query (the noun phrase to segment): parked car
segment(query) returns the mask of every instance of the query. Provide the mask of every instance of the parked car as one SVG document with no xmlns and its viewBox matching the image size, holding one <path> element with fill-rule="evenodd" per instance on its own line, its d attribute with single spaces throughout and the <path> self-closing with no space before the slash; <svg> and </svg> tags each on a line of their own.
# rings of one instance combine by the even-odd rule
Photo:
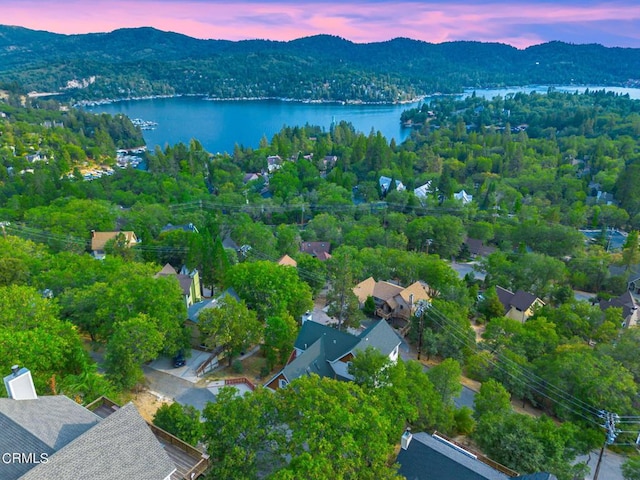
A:
<svg viewBox="0 0 640 480">
<path fill-rule="evenodd" d="M 183 352 L 181 350 L 173 359 L 173 366 L 174 368 L 178 368 L 183 366 L 186 364 L 186 360 Z"/>
</svg>

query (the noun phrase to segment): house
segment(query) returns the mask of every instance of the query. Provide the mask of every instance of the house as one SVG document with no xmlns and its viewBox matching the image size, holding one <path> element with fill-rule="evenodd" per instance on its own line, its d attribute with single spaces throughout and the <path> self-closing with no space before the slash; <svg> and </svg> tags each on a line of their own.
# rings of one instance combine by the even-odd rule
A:
<svg viewBox="0 0 640 480">
<path fill-rule="evenodd" d="M 627 289 L 634 294 L 640 294 L 640 263 L 635 265 L 631 265 L 628 269 L 626 266 L 611 265 L 608 270 L 611 276 L 620 276 L 625 277 L 627 284 Z"/>
<path fill-rule="evenodd" d="M 282 160 L 280 156 L 276 155 L 272 156 L 268 156 L 267 159 L 267 169 L 269 173 L 273 173 L 276 170 L 280 169 L 282 166 Z"/>
<path fill-rule="evenodd" d="M 432 183 L 433 182 L 429 181 L 428 182 L 414 189 L 414 195 L 421 200 L 425 199 L 428 195 L 432 193 L 432 189 L 431 188 Z"/>
<path fill-rule="evenodd" d="M 470 254 L 473 256 L 478 256 L 485 257 L 496 251 L 495 247 L 485 245 L 483 241 L 479 239 L 471 238 L 467 238 L 463 244 L 466 244 Z"/>
<path fill-rule="evenodd" d="M 169 223 L 161 229 L 160 234 L 161 234 L 173 231 L 182 231 L 186 232 L 199 233 L 199 231 L 196 226 L 192 223 L 181 225 L 174 225 Z"/>
<path fill-rule="evenodd" d="M 391 178 L 382 175 L 379 179 L 379 183 L 380 189 L 383 195 L 386 195 L 389 191 L 391 187 L 392 182 Z M 399 179 L 394 181 L 395 186 L 395 190 L 399 191 L 403 191 L 407 189 Z"/>
<path fill-rule="evenodd" d="M 326 261 L 327 259 L 331 258 L 330 252 L 331 246 L 330 242 L 302 242 L 300 246 L 300 252 L 306 253 L 315 257 L 322 261 Z"/>
<path fill-rule="evenodd" d="M 523 323 L 535 313 L 535 309 L 543 306 L 546 304 L 533 294 L 520 290 L 515 293 L 500 286 L 496 286 L 497 295 L 505 310 L 504 315 L 512 319 L 519 321 Z"/>
<path fill-rule="evenodd" d="M 175 276 L 179 283 L 182 290 L 184 300 L 187 308 L 188 308 L 195 303 L 202 301 L 202 291 L 198 271 L 194 269 L 190 271 L 183 265 L 179 274 L 174 267 L 167 263 L 160 272 L 156 273 L 156 278 L 161 277 L 170 277 Z"/>
<path fill-rule="evenodd" d="M 348 371 L 350 361 L 362 351 L 371 346 L 387 357 L 393 362 L 397 361 L 401 340 L 384 319 L 374 323 L 357 336 L 310 320 L 303 323 L 294 345 L 294 349 L 286 366 L 266 383 L 265 387 L 275 390 L 283 387 L 300 376 L 315 374 L 321 376 L 347 381 L 353 380 L 353 376 Z"/>
<path fill-rule="evenodd" d="M 13 373 L 3 379 L 10 398 L 0 398 L 0 451 L 4 453 L 0 465 L 0 478 L 7 480 L 75 480 L 79 478 L 101 479 L 126 478 L 153 480 L 169 480 L 178 469 L 146 422 L 141 417 L 134 405 L 130 403 L 116 409 L 105 419 L 63 395 L 39 396 L 35 392 L 30 370 L 13 366 Z"/>
<path fill-rule="evenodd" d="M 624 319 L 622 326 L 626 328 L 637 326 L 639 323 L 640 315 L 640 311 L 638 308 L 638 302 L 629 290 L 618 297 L 607 300 L 602 300 L 599 302 L 599 306 L 602 311 L 612 307 L 622 308 L 622 316 Z"/>
<path fill-rule="evenodd" d="M 325 172 L 332 169 L 336 164 L 338 159 L 338 157 L 334 155 L 326 155 L 320 162 L 320 170 L 321 172 Z"/>
<path fill-rule="evenodd" d="M 406 288 L 390 282 L 384 281 L 375 281 L 374 277 L 369 277 L 354 287 L 353 291 L 362 306 L 369 296 L 373 297 L 376 307 L 376 315 L 388 320 L 388 319 L 406 321 L 410 319 L 411 315 L 415 313 L 416 307 L 419 301 L 431 301 L 433 294 L 430 287 L 425 282 L 417 281 Z"/>
<path fill-rule="evenodd" d="M 125 246 L 131 247 L 140 242 L 133 231 L 121 231 L 99 232 L 92 230 L 91 233 L 91 245 L 92 255 L 97 259 L 103 259 L 106 257 L 105 246 L 110 240 L 115 240 L 119 235 L 123 236 Z"/>
<path fill-rule="evenodd" d="M 400 466 L 398 472 L 408 480 L 558 480 L 554 475 L 547 473 L 537 473 L 530 475 L 518 476 L 518 473 L 485 457 L 480 454 L 476 453 L 436 432 L 432 435 L 422 432 L 412 434 L 407 431 L 402 435 L 401 448 L 397 457 L 397 462 Z"/>
<path fill-rule="evenodd" d="M 233 288 L 229 288 L 214 299 L 207 299 L 194 303 L 187 308 L 187 318 L 185 324 L 191 333 L 191 343 L 194 347 L 198 347 L 202 345 L 202 340 L 198 325 L 199 325 L 199 316 L 203 310 L 210 308 L 218 308 L 222 300 L 228 296 L 232 297 L 237 301 L 241 300 Z"/>
<path fill-rule="evenodd" d="M 246 184 L 252 181 L 258 180 L 260 177 L 261 176 L 257 173 L 248 173 L 244 175 L 243 180 L 243 184 Z"/>
<path fill-rule="evenodd" d="M 297 261 L 288 255 L 286 254 L 280 258 L 277 262 L 280 265 L 288 266 L 297 267 Z"/>
<path fill-rule="evenodd" d="M 39 151 L 33 154 L 29 154 L 25 156 L 27 162 L 32 163 L 38 162 L 41 161 L 47 161 L 48 159 L 46 155 Z"/>
<path fill-rule="evenodd" d="M 453 196 L 455 200 L 461 201 L 463 205 L 466 205 L 472 202 L 473 198 L 473 196 L 469 194 L 468 194 L 464 189 L 459 192 L 456 193 L 455 192 Z"/>
</svg>

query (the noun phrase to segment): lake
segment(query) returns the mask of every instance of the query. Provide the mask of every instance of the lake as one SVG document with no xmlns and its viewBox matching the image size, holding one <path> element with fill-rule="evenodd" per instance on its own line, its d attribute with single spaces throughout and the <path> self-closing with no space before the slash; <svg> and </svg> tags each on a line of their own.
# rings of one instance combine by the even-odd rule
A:
<svg viewBox="0 0 640 480">
<path fill-rule="evenodd" d="M 188 144 L 192 138 L 198 139 L 207 151 L 212 153 L 233 151 L 235 143 L 256 148 L 264 135 L 268 140 L 284 126 L 318 125 L 328 130 L 333 122 L 347 121 L 353 124 L 357 131 L 367 134 L 372 130 L 379 131 L 389 140 L 393 137 L 399 144 L 408 137 L 411 129 L 401 127 L 400 120 L 401 111 L 418 106 L 421 102 L 395 105 L 359 105 L 331 103 L 308 103 L 272 100 L 225 101 L 209 101 L 202 97 L 185 96 L 121 101 L 84 108 L 89 111 L 113 114 L 122 113 L 130 117 L 157 123 L 153 130 L 142 130 L 148 147 L 171 145 L 181 142 Z M 537 91 L 545 94 L 549 86 L 531 86 L 495 89 L 475 89 L 476 95 L 488 98 L 511 93 Z M 632 99 L 640 99 L 640 88 L 590 86 L 589 89 L 604 89 L 620 93 L 628 93 Z M 583 91 L 588 87 L 558 86 L 556 90 L 569 92 Z M 469 96 L 475 90 L 467 90 L 460 97 Z M 423 102 L 428 102 L 432 97 L 426 97 Z"/>
</svg>

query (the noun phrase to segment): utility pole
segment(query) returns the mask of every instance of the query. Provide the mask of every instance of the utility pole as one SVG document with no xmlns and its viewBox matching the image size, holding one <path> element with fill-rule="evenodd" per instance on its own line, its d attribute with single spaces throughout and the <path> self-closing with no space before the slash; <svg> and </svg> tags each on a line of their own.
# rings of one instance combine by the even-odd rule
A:
<svg viewBox="0 0 640 480">
<path fill-rule="evenodd" d="M 597 480 L 606 445 L 612 445 L 620 431 L 616 426 L 620 420 L 618 414 L 601 410 L 599 413 L 599 417 L 603 419 L 605 424 L 601 425 L 606 431 L 606 438 L 600 452 L 594 475 L 593 480 Z"/>
<path fill-rule="evenodd" d="M 10 222 L 6 221 L 2 221 L 1 223 L 0 221 L 0 228 L 2 229 L 2 233 L 5 240 L 6 240 L 7 236 L 5 227 L 10 225 Z"/>
<path fill-rule="evenodd" d="M 422 343 L 424 326 L 424 315 L 427 309 L 431 306 L 430 302 L 423 300 L 419 300 L 417 304 L 416 312 L 416 316 L 419 316 L 419 336 L 417 348 L 417 359 L 420 360 L 421 356 Z"/>
<path fill-rule="evenodd" d="M 430 238 L 426 240 L 426 253 L 428 256 L 429 252 L 429 249 L 433 242 L 433 239 L 430 239 Z"/>
</svg>

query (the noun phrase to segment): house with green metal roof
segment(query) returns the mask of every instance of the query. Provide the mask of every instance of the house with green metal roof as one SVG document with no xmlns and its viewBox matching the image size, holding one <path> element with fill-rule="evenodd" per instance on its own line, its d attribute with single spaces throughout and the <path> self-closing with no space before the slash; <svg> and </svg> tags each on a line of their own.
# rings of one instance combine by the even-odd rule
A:
<svg viewBox="0 0 640 480">
<path fill-rule="evenodd" d="M 369 347 L 373 347 L 394 362 L 397 361 L 401 339 L 384 319 L 372 324 L 359 334 L 355 335 L 312 321 L 306 321 L 302 326 L 294 345 L 294 349 L 285 367 L 268 381 L 265 386 L 273 390 L 282 388 L 292 381 L 304 375 L 316 374 L 322 377 L 328 377 L 350 382 L 354 378 L 348 371 L 351 360 L 360 352 Z"/>
</svg>

